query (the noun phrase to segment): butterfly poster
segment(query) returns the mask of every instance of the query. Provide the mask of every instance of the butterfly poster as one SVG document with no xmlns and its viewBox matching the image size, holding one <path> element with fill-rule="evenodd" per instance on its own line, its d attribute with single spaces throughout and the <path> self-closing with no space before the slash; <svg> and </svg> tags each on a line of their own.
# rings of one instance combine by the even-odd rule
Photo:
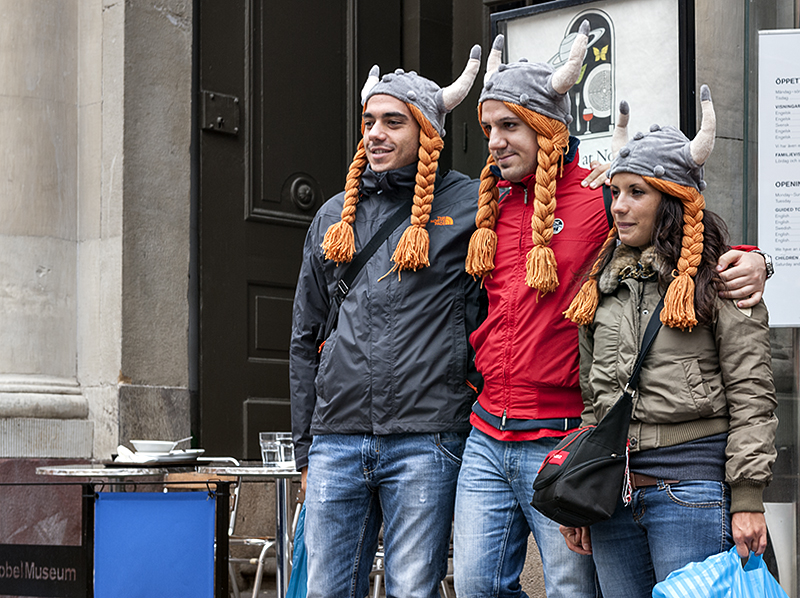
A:
<svg viewBox="0 0 800 598">
<path fill-rule="evenodd" d="M 557 68 L 565 62 L 581 23 L 587 19 L 590 26 L 588 48 L 579 79 L 569 92 L 572 119 L 569 128 L 570 134 L 580 140 L 581 165 L 586 166 L 591 160 L 610 161 L 611 142 L 620 100 L 626 100 L 631 108 L 629 131 L 647 130 L 652 123 L 678 125 L 688 134 L 694 134 L 694 72 L 681 72 L 680 64 L 694 64 L 694 47 L 681 42 L 683 36 L 694 40 L 693 26 L 686 13 L 693 8 L 693 0 L 558 0 L 493 14 L 492 19 L 493 32 L 506 35 L 505 60 L 510 62 L 525 58 L 531 61 L 546 62 Z"/>
</svg>

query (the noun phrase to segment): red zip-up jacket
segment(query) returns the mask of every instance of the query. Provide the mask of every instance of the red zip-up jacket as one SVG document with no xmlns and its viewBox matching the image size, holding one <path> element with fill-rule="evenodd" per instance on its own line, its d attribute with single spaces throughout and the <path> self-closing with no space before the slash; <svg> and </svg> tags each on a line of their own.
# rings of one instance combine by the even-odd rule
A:
<svg viewBox="0 0 800 598">
<path fill-rule="evenodd" d="M 520 183 L 499 182 L 500 191 L 499 216 L 496 225 L 498 240 L 494 272 L 484 281 L 489 303 L 487 318 L 469 338 L 476 352 L 476 365 L 485 380 L 478 402 L 485 411 L 503 421 L 564 418 L 579 418 L 583 407 L 579 384 L 578 327 L 563 316 L 609 231 L 601 189 L 592 190 L 579 184 L 590 172 L 578 166 L 577 152 L 557 181 L 554 235 L 550 244 L 557 260 L 559 285 L 555 292 L 542 295 L 525 284 L 527 254 L 533 245 L 531 224 L 535 175 L 529 175 Z M 565 435 L 565 430 L 545 429 L 530 431 L 509 430 L 497 422 L 493 425 L 473 413 L 470 418 L 473 426 L 499 440 L 526 440 Z"/>
</svg>

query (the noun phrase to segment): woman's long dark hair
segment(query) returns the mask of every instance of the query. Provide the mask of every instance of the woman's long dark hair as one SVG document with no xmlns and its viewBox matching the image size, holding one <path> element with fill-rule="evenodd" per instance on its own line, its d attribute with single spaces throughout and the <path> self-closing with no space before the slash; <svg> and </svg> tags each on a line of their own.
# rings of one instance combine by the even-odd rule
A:
<svg viewBox="0 0 800 598">
<path fill-rule="evenodd" d="M 706 324 L 712 321 L 715 315 L 715 303 L 718 291 L 725 287 L 716 270 L 716 265 L 720 256 L 729 249 L 728 230 L 723 220 L 711 211 L 703 210 L 703 250 L 694 280 L 694 304 L 695 316 L 698 324 Z M 680 257 L 683 238 L 684 212 L 681 200 L 667 193 L 662 192 L 662 199 L 656 210 L 653 238 L 653 244 L 657 253 L 671 268 L 658 274 L 658 284 L 663 295 L 672 281 Z M 564 315 L 581 326 L 593 322 L 598 300 L 596 276 L 610 264 L 617 245 L 613 240 L 618 239 L 617 229 L 613 227 L 596 260 L 587 274 L 586 281 Z"/>
<path fill-rule="evenodd" d="M 725 222 L 716 214 L 708 210 L 703 210 L 703 247 L 702 258 L 695 277 L 695 312 L 699 324 L 706 324 L 712 321 L 716 313 L 715 304 L 719 291 L 725 286 L 716 269 L 719 257 L 729 249 L 728 231 Z M 682 201 L 674 196 L 662 192 L 662 200 L 657 208 L 653 233 L 653 244 L 657 253 L 671 265 L 676 265 L 681 253 L 684 220 Z M 659 272 L 659 285 L 663 294 L 672 280 L 672 276 L 671 272 Z"/>
</svg>

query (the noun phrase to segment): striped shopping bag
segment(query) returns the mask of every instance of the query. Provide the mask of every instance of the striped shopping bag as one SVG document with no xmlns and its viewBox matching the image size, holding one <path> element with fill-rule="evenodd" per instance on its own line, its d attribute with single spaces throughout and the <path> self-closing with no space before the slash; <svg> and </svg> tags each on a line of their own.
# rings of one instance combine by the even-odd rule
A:
<svg viewBox="0 0 800 598">
<path fill-rule="evenodd" d="M 680 569 L 671 573 L 666 579 L 655 586 L 652 594 L 653 598 L 789 598 L 769 572 L 761 556 L 752 553 L 743 568 L 735 546 L 727 552 L 714 555 L 699 563 L 691 563 Z"/>
</svg>

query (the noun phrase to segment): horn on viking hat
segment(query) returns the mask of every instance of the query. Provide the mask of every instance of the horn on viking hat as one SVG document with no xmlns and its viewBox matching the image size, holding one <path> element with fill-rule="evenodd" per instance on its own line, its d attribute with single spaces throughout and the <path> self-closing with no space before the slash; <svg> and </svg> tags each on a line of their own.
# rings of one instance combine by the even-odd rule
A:
<svg viewBox="0 0 800 598">
<path fill-rule="evenodd" d="M 484 76 L 484 84 L 488 81 L 492 74 L 498 70 L 498 68 L 502 61 L 502 55 L 504 44 L 504 34 L 498 34 L 493 42 L 492 48 L 487 60 L 486 72 Z"/>
<path fill-rule="evenodd" d="M 629 119 L 629 115 L 630 109 L 628 104 L 625 100 L 621 100 L 619 107 L 619 113 L 612 139 L 612 153 L 615 157 L 620 149 L 626 145 L 628 141 L 628 132 L 627 128 Z"/>
<path fill-rule="evenodd" d="M 690 153 L 696 164 L 703 165 L 708 158 L 714 146 L 716 123 L 716 119 L 709 88 L 706 84 L 701 86 L 700 93 L 702 115 L 701 128 L 690 144 Z"/>
<path fill-rule="evenodd" d="M 375 85 L 379 82 L 380 78 L 380 68 L 377 64 L 370 68 L 367 80 L 366 80 L 361 92 L 361 98 L 362 104 L 364 104 L 369 93 Z"/>
<path fill-rule="evenodd" d="M 471 48 L 470 56 L 463 72 L 453 83 L 442 90 L 442 99 L 445 109 L 449 112 L 461 103 L 469 92 L 476 77 L 480 66 L 481 48 L 478 44 Z"/>
<path fill-rule="evenodd" d="M 577 35 L 573 43 L 568 60 L 553 74 L 552 81 L 552 86 L 554 90 L 560 94 L 564 94 L 575 84 L 579 77 L 581 72 L 581 67 L 587 51 L 588 41 L 588 36 L 590 29 L 588 20 L 584 20 L 581 24 Z"/>
</svg>

